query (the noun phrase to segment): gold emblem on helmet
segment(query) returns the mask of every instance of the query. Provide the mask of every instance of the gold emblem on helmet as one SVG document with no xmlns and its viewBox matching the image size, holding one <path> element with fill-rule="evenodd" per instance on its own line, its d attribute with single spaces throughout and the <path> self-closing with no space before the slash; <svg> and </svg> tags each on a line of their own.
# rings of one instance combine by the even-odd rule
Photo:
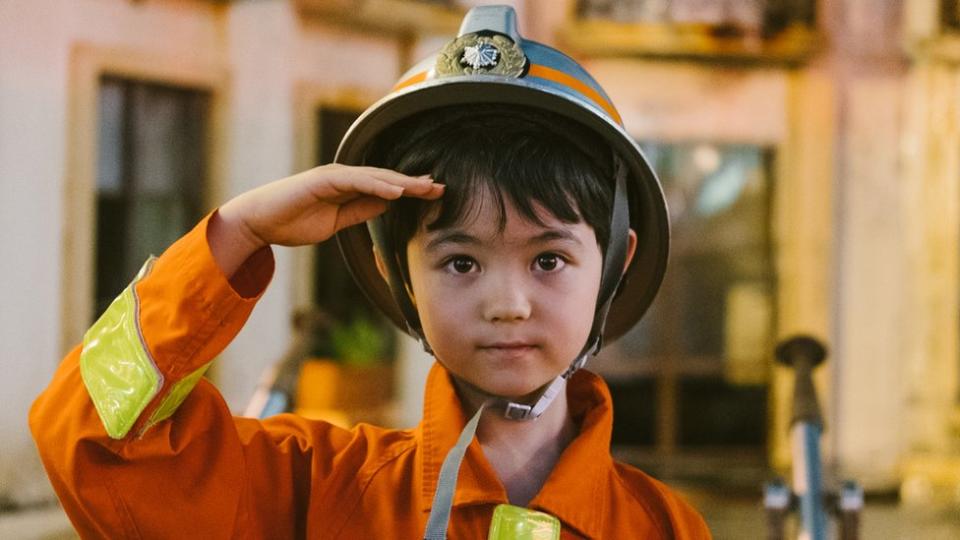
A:
<svg viewBox="0 0 960 540">
<path fill-rule="evenodd" d="M 522 75 L 525 69 L 527 60 L 520 46 L 504 35 L 495 34 L 489 35 L 468 34 L 452 40 L 438 54 L 435 68 L 437 76 L 488 74 L 515 77 Z"/>
</svg>

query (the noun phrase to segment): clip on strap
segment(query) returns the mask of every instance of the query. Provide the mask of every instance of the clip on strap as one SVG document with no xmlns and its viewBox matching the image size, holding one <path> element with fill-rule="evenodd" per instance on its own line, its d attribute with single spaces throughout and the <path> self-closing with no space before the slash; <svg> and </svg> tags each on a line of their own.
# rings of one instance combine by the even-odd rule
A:
<svg viewBox="0 0 960 540">
<path fill-rule="evenodd" d="M 575 370 L 568 370 L 568 371 L 552 380 L 532 405 L 508 401 L 505 404 L 504 416 L 508 419 L 513 420 L 534 420 L 541 416 L 546 409 L 564 388 L 565 381 Z"/>
<path fill-rule="evenodd" d="M 478 409 L 474 415 L 464 427 L 455 445 L 447 454 L 442 464 L 430 514 L 424 536 L 424 540 L 446 540 L 446 533 L 450 516 L 459 470 L 467 448 L 475 435 L 479 420 L 486 405 L 484 402 Z"/>
</svg>

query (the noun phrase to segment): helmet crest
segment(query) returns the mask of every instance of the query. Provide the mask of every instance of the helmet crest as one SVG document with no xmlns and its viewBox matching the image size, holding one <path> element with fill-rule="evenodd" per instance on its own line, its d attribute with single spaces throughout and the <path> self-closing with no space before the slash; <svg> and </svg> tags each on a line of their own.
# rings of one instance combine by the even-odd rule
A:
<svg viewBox="0 0 960 540">
<path fill-rule="evenodd" d="M 519 77 L 524 74 L 528 66 L 527 59 L 519 45 L 503 34 L 484 35 L 479 33 L 472 33 L 458 37 L 444 46 L 438 54 L 434 70 L 437 77 L 443 77 L 461 75 L 499 75 L 509 77 Z"/>
</svg>

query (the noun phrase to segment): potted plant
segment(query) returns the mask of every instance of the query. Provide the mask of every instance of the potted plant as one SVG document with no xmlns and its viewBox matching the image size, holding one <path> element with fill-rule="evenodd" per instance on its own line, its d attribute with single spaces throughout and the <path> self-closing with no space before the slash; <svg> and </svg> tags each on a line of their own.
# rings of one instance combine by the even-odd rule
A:
<svg viewBox="0 0 960 540">
<path fill-rule="evenodd" d="M 381 321 L 371 316 L 358 315 L 348 321 L 332 321 L 321 331 L 313 333 L 317 342 L 316 355 L 306 359 L 301 363 L 295 398 L 295 411 L 302 416 L 327 420 L 339 425 L 348 426 L 363 421 L 382 423 L 386 422 L 393 393 L 393 366 L 390 360 L 391 330 Z"/>
</svg>

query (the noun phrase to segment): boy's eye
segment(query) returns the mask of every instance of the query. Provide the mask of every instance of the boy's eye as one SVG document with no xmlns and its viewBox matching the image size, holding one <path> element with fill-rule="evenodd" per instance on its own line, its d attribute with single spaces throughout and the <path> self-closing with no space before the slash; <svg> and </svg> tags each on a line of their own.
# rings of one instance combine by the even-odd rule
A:
<svg viewBox="0 0 960 540">
<path fill-rule="evenodd" d="M 447 266 L 456 273 L 464 274 L 475 270 L 476 266 L 476 262 L 471 258 L 463 256 L 452 257 L 448 262 Z"/>
<path fill-rule="evenodd" d="M 561 267 L 564 262 L 560 256 L 554 253 L 546 253 L 536 256 L 535 263 L 538 269 L 545 271 L 553 271 Z"/>
</svg>

